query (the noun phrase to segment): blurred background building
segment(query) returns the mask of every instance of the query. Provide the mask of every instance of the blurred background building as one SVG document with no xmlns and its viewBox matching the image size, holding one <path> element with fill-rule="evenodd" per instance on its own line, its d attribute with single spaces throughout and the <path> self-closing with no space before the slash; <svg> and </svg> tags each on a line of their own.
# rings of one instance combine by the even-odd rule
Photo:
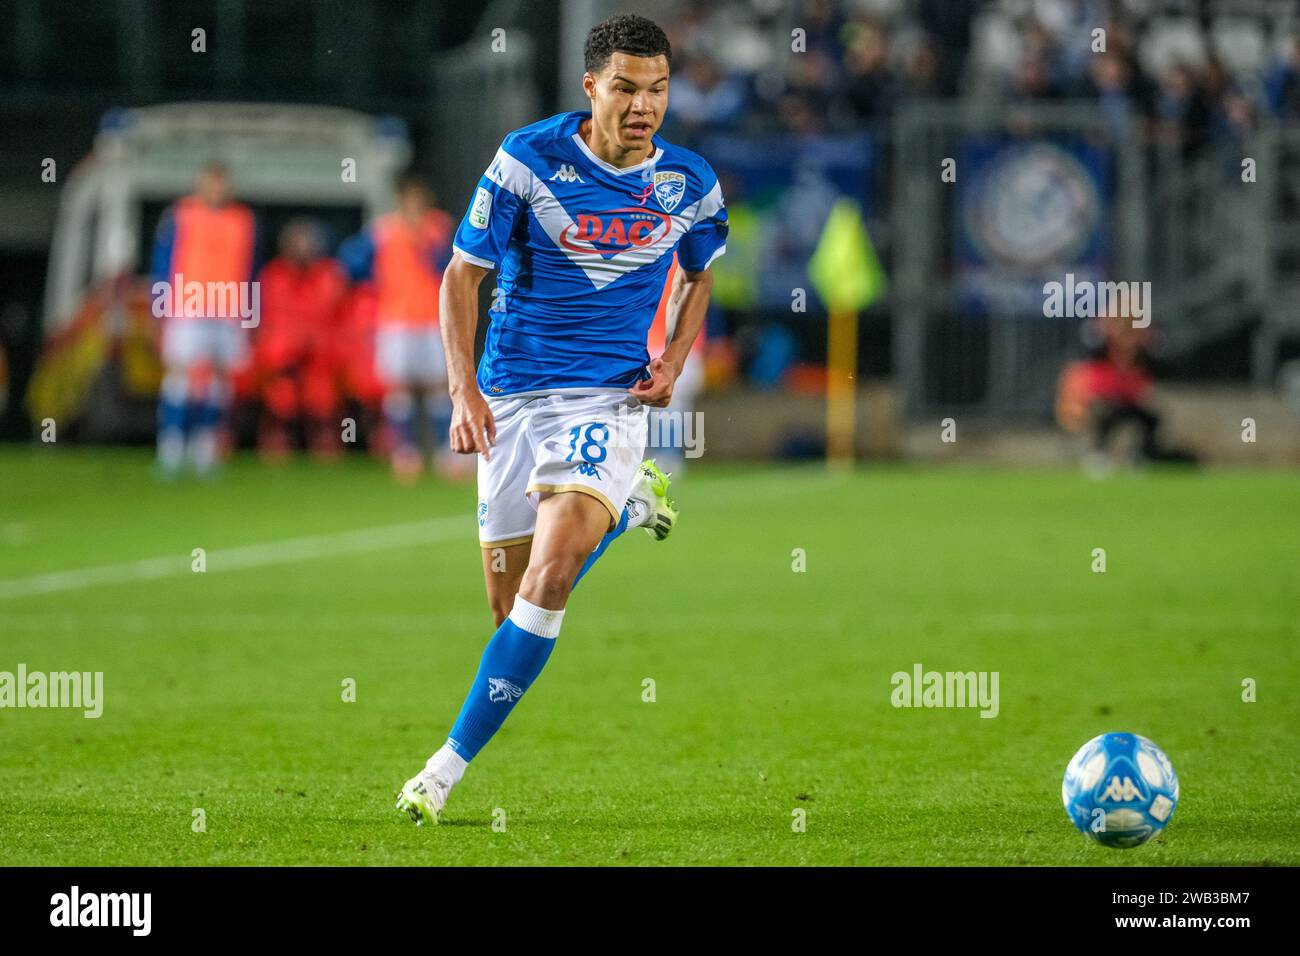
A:
<svg viewBox="0 0 1300 956">
<path fill-rule="evenodd" d="M 739 0 L 410 3 L 393 0 L 102 0 L 10 0 L 0 55 L 0 339 L 5 397 L 0 437 L 29 442 L 49 415 L 80 440 L 151 442 L 160 374 L 144 290 L 156 222 L 207 160 L 229 167 L 236 196 L 258 215 L 260 262 L 271 259 L 281 227 L 305 215 L 320 226 L 327 255 L 393 205 L 397 176 L 411 166 L 432 184 L 434 203 L 459 220 L 475 181 L 507 131 L 563 109 L 583 109 L 581 43 L 589 26 L 613 12 L 642 12 L 663 25 L 675 47 L 666 137 L 703 153 L 721 176 L 732 226 L 728 255 L 718 259 L 702 399 L 709 456 L 798 457 L 823 453 L 828 315 L 808 268 L 834 204 L 852 200 L 883 272 L 882 291 L 861 314 L 856 346 L 857 452 L 864 457 L 981 456 L 1018 462 L 1069 460 L 1079 448 L 1060 434 L 1062 387 L 1075 361 L 1108 350 L 1101 316 L 1045 315 L 1043 285 L 1068 281 L 1150 283 L 1151 327 L 1140 348 L 1168 434 L 1209 461 L 1300 463 L 1300 5 L 1294 0 Z M 350 296 L 337 336 L 366 337 L 364 289 Z M 343 387 L 345 401 L 374 417 L 374 383 Z M 247 389 L 242 441 L 255 440 L 258 389 Z M 1264 445 L 1240 440 L 1246 417 L 1274 437 Z M 943 419 L 960 423 L 962 442 L 941 441 Z"/>
</svg>

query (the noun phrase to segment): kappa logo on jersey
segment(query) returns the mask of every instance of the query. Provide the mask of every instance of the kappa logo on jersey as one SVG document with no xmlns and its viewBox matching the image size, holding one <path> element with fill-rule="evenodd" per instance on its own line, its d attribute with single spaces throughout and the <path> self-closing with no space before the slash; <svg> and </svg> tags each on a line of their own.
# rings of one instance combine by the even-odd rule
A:
<svg viewBox="0 0 1300 956">
<path fill-rule="evenodd" d="M 487 514 L 488 514 L 489 506 L 486 501 L 480 501 L 478 507 L 478 521 L 480 528 L 485 525 Z"/>
<path fill-rule="evenodd" d="M 1113 776 L 1099 799 L 1120 802 L 1128 802 L 1142 798 L 1142 793 L 1135 785 L 1130 777 L 1126 776 L 1121 779 L 1119 776 Z"/>
<path fill-rule="evenodd" d="M 559 245 L 571 252 L 612 256 L 624 251 L 652 246 L 669 235 L 673 227 L 672 217 L 648 208 L 629 207 L 606 211 L 596 214 L 578 214 L 575 221 L 566 226 L 559 236 Z"/>
<path fill-rule="evenodd" d="M 523 690 L 508 680 L 497 678 L 488 678 L 489 700 L 493 702 L 507 702 L 518 699 L 522 696 Z"/>
<path fill-rule="evenodd" d="M 580 182 L 585 182 L 572 164 L 561 164 L 560 168 L 549 178 L 549 182 L 558 180 L 565 183 Z"/>
<path fill-rule="evenodd" d="M 655 197 L 666 212 L 670 212 L 679 204 L 685 193 L 686 179 L 684 173 L 671 171 L 662 171 L 654 173 L 653 188 Z"/>
</svg>

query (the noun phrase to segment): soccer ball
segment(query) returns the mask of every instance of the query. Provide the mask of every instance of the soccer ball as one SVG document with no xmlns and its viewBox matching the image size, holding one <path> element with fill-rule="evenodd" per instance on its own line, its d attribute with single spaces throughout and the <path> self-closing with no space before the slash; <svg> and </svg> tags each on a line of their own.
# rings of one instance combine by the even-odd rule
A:
<svg viewBox="0 0 1300 956">
<path fill-rule="evenodd" d="M 1114 848 L 1129 848 L 1141 845 L 1162 831 L 1172 816 L 1179 798 L 1179 782 L 1169 759 L 1150 739 L 1132 733 L 1106 733 L 1093 738 L 1081 747 L 1068 764 L 1062 784 L 1062 797 L 1067 814 L 1078 829 L 1099 843 Z"/>
</svg>

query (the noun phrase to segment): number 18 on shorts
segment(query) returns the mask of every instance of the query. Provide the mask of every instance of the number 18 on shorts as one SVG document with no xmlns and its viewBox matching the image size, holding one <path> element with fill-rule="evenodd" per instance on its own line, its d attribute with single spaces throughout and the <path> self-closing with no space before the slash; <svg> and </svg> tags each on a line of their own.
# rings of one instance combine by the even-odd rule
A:
<svg viewBox="0 0 1300 956">
<path fill-rule="evenodd" d="M 537 501 L 542 493 L 572 491 L 590 495 L 606 506 L 613 524 L 618 520 L 641 461 L 646 443 L 646 407 L 620 389 L 601 394 L 520 396 L 487 399 L 496 423 L 497 437 L 490 461 L 478 456 L 478 517 L 480 541 L 484 547 L 510 546 L 530 540 L 535 526 Z"/>
</svg>

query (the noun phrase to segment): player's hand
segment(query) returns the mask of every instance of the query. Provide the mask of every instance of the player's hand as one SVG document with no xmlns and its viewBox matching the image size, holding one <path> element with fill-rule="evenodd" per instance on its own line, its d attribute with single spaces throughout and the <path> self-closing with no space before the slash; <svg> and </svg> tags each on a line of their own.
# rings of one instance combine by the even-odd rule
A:
<svg viewBox="0 0 1300 956">
<path fill-rule="evenodd" d="M 453 398 L 452 418 L 449 435 L 451 451 L 462 454 L 482 453 L 486 461 L 490 459 L 490 448 L 495 445 L 496 435 L 495 421 L 489 406 L 481 393 L 475 389 Z"/>
<path fill-rule="evenodd" d="M 643 404 L 655 407 L 666 407 L 670 403 L 676 380 L 681 370 L 659 357 L 651 361 L 649 368 L 651 375 L 650 379 L 640 381 L 628 391 Z"/>
</svg>

